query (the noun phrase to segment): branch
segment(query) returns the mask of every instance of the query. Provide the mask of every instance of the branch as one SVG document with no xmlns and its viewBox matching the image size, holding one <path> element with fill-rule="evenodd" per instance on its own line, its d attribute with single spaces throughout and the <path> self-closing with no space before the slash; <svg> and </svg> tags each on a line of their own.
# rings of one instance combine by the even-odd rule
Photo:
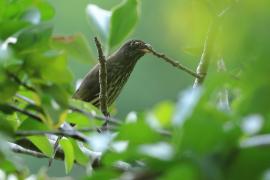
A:
<svg viewBox="0 0 270 180">
<path fill-rule="evenodd" d="M 86 116 L 87 116 L 92 119 L 102 120 L 109 121 L 107 122 L 115 124 L 117 125 L 121 125 L 122 123 L 122 122 L 116 119 L 111 117 L 107 117 L 93 114 L 94 113 L 87 112 L 83 110 L 73 106 L 70 106 L 69 109 L 71 109 L 71 110 L 85 115 Z"/>
<path fill-rule="evenodd" d="M 197 87 L 201 85 L 203 82 L 207 74 L 208 68 L 210 62 L 211 56 L 211 52 L 213 49 L 214 42 L 219 28 L 220 22 L 225 16 L 231 8 L 231 6 L 229 6 L 224 9 L 215 17 L 214 18 L 213 22 L 210 24 L 207 35 L 205 40 L 204 45 L 203 51 L 198 65 L 197 68 L 196 73 L 201 77 L 196 78 L 194 83 L 193 86 L 193 87 Z"/>
<path fill-rule="evenodd" d="M 104 115 L 105 116 L 109 116 L 109 114 L 107 106 L 107 69 L 105 56 L 103 54 L 102 48 L 100 43 L 96 36 L 95 38 L 95 42 L 98 52 L 100 68 L 99 69 L 99 76 L 100 92 L 99 97 L 100 103 L 100 107 L 101 111 Z"/>
<path fill-rule="evenodd" d="M 13 152 L 18 153 L 30 155 L 38 158 L 48 158 L 48 157 L 40 152 L 39 152 L 32 150 L 24 148 L 23 147 L 18 145 L 14 143 L 10 143 L 9 141 L 8 145 L 9 143 L 9 147 Z"/>
<path fill-rule="evenodd" d="M 23 138 L 18 140 L 14 143 L 9 143 L 12 150 L 13 151 L 17 153 L 20 153 L 29 155 L 40 158 L 51 158 L 45 155 L 38 149 L 36 147 L 31 141 L 25 138 Z M 81 150 L 85 155 L 89 157 L 92 163 L 92 165 L 95 161 L 99 161 L 101 154 L 100 152 L 95 152 L 90 150 L 79 143 L 80 144 L 78 144 Z M 65 156 L 62 150 L 61 149 L 57 149 L 56 153 L 55 158 L 60 160 L 64 160 L 64 156 Z M 51 144 L 55 144 L 55 140 L 51 140 L 50 138 L 50 142 Z M 75 163 L 78 163 L 76 160 Z"/>
<path fill-rule="evenodd" d="M 210 24 L 207 35 L 205 40 L 204 45 L 203 51 L 196 71 L 197 73 L 200 77 L 196 78 L 194 83 L 193 87 L 197 87 L 201 85 L 203 82 L 206 76 L 208 71 L 208 67 L 210 62 L 211 57 L 211 53 L 213 45 L 214 39 L 215 41 L 216 34 L 217 28 L 218 30 L 217 23 L 213 23 L 211 24 Z"/>
<path fill-rule="evenodd" d="M 17 136 L 21 136 L 26 137 L 24 136 L 40 135 L 44 135 L 48 134 L 60 136 L 70 137 L 77 140 L 84 142 L 88 142 L 88 140 L 86 136 L 85 136 L 81 133 L 75 130 L 71 130 L 55 131 L 42 131 L 32 130 L 30 131 L 18 131 L 14 134 Z"/>
<path fill-rule="evenodd" d="M 6 71 L 7 75 L 12 79 L 18 84 L 21 85 L 27 89 L 31 91 L 36 92 L 36 88 L 35 90 L 34 88 L 30 86 L 26 83 L 22 81 L 14 74 L 8 71 Z"/>
<path fill-rule="evenodd" d="M 76 107 L 70 105 L 69 108 L 71 110 L 75 112 L 81 113 L 82 114 L 90 118 L 91 119 L 104 120 L 104 121 L 108 120 L 109 123 L 112 123 L 118 125 L 123 124 L 120 121 L 111 117 L 107 117 L 93 114 L 94 113 L 87 112 L 83 110 Z M 19 94 L 16 94 L 16 98 L 17 97 L 22 100 L 31 105 L 35 106 L 39 108 L 35 103 L 34 101 L 29 98 Z M 34 115 L 35 117 L 35 114 L 32 114 L 32 113 L 18 108 L 18 107 L 11 105 L 8 105 L 13 107 L 9 107 L 16 111 L 20 112 L 26 115 L 29 114 L 30 116 Z M 33 119 L 41 119 L 41 118 L 37 116 Z"/>
<path fill-rule="evenodd" d="M 31 105 L 36 106 L 36 103 L 31 99 L 25 96 L 18 94 L 15 95 L 15 96 L 20 99 L 26 102 Z"/>
<path fill-rule="evenodd" d="M 40 122 L 43 122 L 42 118 L 39 116 L 33 113 L 26 110 L 20 108 L 11 104 L 5 104 L 6 106 L 14 111 L 15 111 L 30 117 Z"/>
<path fill-rule="evenodd" d="M 270 145 L 270 134 L 261 134 L 263 135 L 258 135 L 251 137 L 248 138 L 241 141 L 239 145 L 241 147 L 239 148 L 244 148 L 261 147 L 269 147 Z"/>
<path fill-rule="evenodd" d="M 196 78 L 200 78 L 200 75 L 188 68 L 174 60 L 166 56 L 165 54 L 157 52 L 153 49 L 152 48 L 148 48 L 149 51 L 155 56 L 164 60 L 173 66 L 184 71 L 189 74 Z"/>
</svg>

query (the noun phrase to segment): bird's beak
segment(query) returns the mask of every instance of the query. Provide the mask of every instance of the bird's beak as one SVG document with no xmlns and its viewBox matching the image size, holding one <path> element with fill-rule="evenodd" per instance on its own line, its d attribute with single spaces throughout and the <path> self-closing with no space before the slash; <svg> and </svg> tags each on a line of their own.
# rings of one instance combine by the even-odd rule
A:
<svg viewBox="0 0 270 180">
<path fill-rule="evenodd" d="M 143 52 L 146 53 L 150 53 L 152 48 L 150 44 L 145 44 L 145 48 L 139 49 Z"/>
</svg>

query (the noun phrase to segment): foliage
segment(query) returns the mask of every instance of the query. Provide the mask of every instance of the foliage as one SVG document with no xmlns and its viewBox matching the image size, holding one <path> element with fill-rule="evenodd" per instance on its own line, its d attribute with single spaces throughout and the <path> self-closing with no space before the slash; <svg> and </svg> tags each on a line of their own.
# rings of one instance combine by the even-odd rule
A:
<svg viewBox="0 0 270 180">
<path fill-rule="evenodd" d="M 84 178 L 99 179 L 127 178 L 148 179 L 221 179 L 269 179 L 269 143 L 270 93 L 269 74 L 270 65 L 268 61 L 270 40 L 268 31 L 270 27 L 269 21 L 270 13 L 268 9 L 270 2 L 265 0 L 255 2 L 251 0 L 241 1 L 205 1 L 201 0 L 195 1 L 195 11 L 188 11 L 192 2 L 181 1 L 181 11 L 179 15 L 185 27 L 181 27 L 179 36 L 184 36 L 186 43 L 196 48 L 202 46 L 205 38 L 207 26 L 197 27 L 194 34 L 190 34 L 190 24 L 201 25 L 214 23 L 215 31 L 210 37 L 215 35 L 209 50 L 210 69 L 203 84 L 199 88 L 189 89 L 181 93 L 176 103 L 167 101 L 161 102 L 150 110 L 136 113 L 131 111 L 121 125 L 117 126 L 115 132 L 98 133 L 94 130 L 102 124 L 97 116 L 91 116 L 91 112 L 100 113 L 97 109 L 88 104 L 69 99 L 74 90 L 72 73 L 68 66 L 69 59 L 85 63 L 92 58 L 92 52 L 83 34 L 75 34 L 71 36 L 53 36 L 53 27 L 50 21 L 55 13 L 50 4 L 44 0 L 20 0 L 14 1 L 0 0 L 0 136 L 0 169 L 7 174 L 13 174 L 23 179 L 28 176 L 27 169 L 21 162 L 18 155 L 11 151 L 11 142 L 24 146 L 21 142 L 26 139 L 33 144 L 34 150 L 49 158 L 54 152 L 49 136 L 43 134 L 21 136 L 18 132 L 43 131 L 56 132 L 64 122 L 75 123 L 78 133 L 83 127 L 93 130 L 80 133 L 87 139 L 83 142 L 74 137 L 63 137 L 59 144 L 63 150 L 66 172 L 70 172 L 75 162 L 87 168 Z M 95 29 L 99 31 L 108 52 L 120 44 L 134 28 L 139 16 L 140 0 L 125 0 L 118 6 L 109 11 L 92 4 L 88 6 L 87 13 Z M 95 169 L 96 157 L 101 154 L 100 167 Z M 69 111 L 70 104 L 82 111 Z M 196 17 L 191 22 L 188 15 Z M 72 130 L 69 135 L 76 132 Z M 196 37 L 196 41 L 191 40 Z"/>
</svg>

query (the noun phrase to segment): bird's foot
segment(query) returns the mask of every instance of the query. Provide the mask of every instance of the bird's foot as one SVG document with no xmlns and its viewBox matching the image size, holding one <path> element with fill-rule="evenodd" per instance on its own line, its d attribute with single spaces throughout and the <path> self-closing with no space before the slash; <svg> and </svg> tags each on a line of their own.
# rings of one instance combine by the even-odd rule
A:
<svg viewBox="0 0 270 180">
<path fill-rule="evenodd" d="M 110 114 L 106 114 L 108 115 L 105 115 L 105 121 L 102 126 L 101 129 L 103 131 L 108 131 L 109 129 L 109 122 Z"/>
</svg>

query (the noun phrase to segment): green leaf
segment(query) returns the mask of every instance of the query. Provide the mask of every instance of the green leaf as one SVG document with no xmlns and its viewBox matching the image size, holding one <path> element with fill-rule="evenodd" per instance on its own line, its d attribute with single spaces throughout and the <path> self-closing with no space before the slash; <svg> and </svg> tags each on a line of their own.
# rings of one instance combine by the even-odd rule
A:
<svg viewBox="0 0 270 180">
<path fill-rule="evenodd" d="M 75 160 L 82 165 L 87 165 L 85 164 L 89 163 L 90 159 L 90 157 L 89 157 L 85 154 L 83 152 L 78 144 L 80 142 L 78 142 L 73 139 L 69 139 L 69 140 L 72 144 L 74 150 Z"/>
<path fill-rule="evenodd" d="M 31 8 L 29 9 L 22 14 L 21 19 L 32 24 L 39 24 L 41 19 L 41 15 L 38 9 L 36 8 Z"/>
<path fill-rule="evenodd" d="M 70 71 L 67 67 L 67 58 L 65 53 L 61 52 L 59 52 L 49 51 L 44 54 L 41 55 L 39 59 L 41 62 L 41 64 L 43 60 L 43 63 L 46 62 L 46 66 L 41 69 L 40 68 L 41 74 L 41 75 L 43 78 L 44 79 L 54 83 L 70 83 L 72 79 L 72 75 Z"/>
<path fill-rule="evenodd" d="M 18 130 L 49 130 L 49 129 L 45 124 L 32 119 L 30 118 L 26 118 L 28 119 L 25 119 L 19 127 Z"/>
<path fill-rule="evenodd" d="M 64 50 L 67 54 L 70 57 L 75 60 L 79 60 L 80 62 L 87 63 L 94 63 L 95 61 L 92 55 L 92 51 L 91 50 L 88 42 L 86 38 L 83 34 L 79 33 L 69 36 L 56 36 L 52 38 L 52 43 L 53 47 L 60 50 Z"/>
<path fill-rule="evenodd" d="M 55 11 L 53 7 L 48 2 L 44 1 L 40 1 L 37 5 L 37 7 L 41 13 L 41 18 L 42 20 L 46 20 L 53 19 L 51 18 L 55 15 Z"/>
<path fill-rule="evenodd" d="M 84 115 L 83 115 L 80 113 L 73 112 L 71 113 L 70 113 L 67 115 L 66 122 L 73 123 L 77 125 L 75 126 L 79 129 L 80 128 L 84 128 L 91 127 L 93 123 L 94 119 L 93 121 L 90 121 L 88 117 Z"/>
<path fill-rule="evenodd" d="M 175 179 L 191 180 L 194 179 L 200 179 L 199 176 L 199 169 L 193 165 L 191 164 L 186 163 L 182 163 L 171 167 L 170 169 L 166 170 L 165 174 L 161 177 L 160 176 L 160 180 Z"/>
<path fill-rule="evenodd" d="M 102 180 L 111 179 L 119 179 L 120 173 L 116 171 L 115 172 L 112 168 L 104 167 L 106 168 L 98 169 L 92 173 L 94 174 L 89 177 L 88 178 L 88 179 L 95 180 L 100 180 L 104 179 Z"/>
<path fill-rule="evenodd" d="M 111 49 L 113 48 L 124 40 L 132 30 L 135 26 L 138 20 L 139 13 L 138 12 L 138 1 L 136 0 L 125 0 L 125 1 L 114 9 L 113 8 L 112 14 L 110 27 L 109 42 L 109 48 Z"/>
<path fill-rule="evenodd" d="M 0 113 L 0 130 L 1 134 L 3 133 L 10 136 L 14 133 L 14 129 L 15 129 L 11 122 L 5 118 L 9 117 L 5 114 Z"/>
<path fill-rule="evenodd" d="M 119 130 L 119 134 L 117 138 L 119 140 L 127 140 L 132 144 L 139 144 L 156 142 L 160 137 L 154 130 L 150 128 L 150 126 L 143 120 L 145 119 L 139 119 L 137 122 L 133 123 L 128 123 L 121 126 Z M 139 133 L 138 131 L 139 129 Z"/>
<path fill-rule="evenodd" d="M 174 110 L 174 106 L 172 102 L 166 101 L 160 103 L 155 107 L 154 108 L 154 112 L 153 110 L 154 115 L 162 126 L 166 126 L 165 127 L 170 125 L 171 124 Z"/>
<path fill-rule="evenodd" d="M 208 153 L 214 152 L 218 147 L 225 147 L 229 144 L 226 144 L 227 134 L 223 129 L 223 125 L 226 121 L 228 117 L 223 113 L 216 110 L 215 107 L 205 107 L 201 106 L 201 107 L 197 109 L 193 113 L 182 125 L 175 129 L 173 137 L 174 141 L 180 144 L 176 143 L 176 149 L 180 148 L 180 153 L 184 153 L 187 151 L 191 151 L 196 154 L 200 155 L 204 155 Z"/>
<path fill-rule="evenodd" d="M 65 167 L 66 173 L 69 173 L 71 170 L 73 166 L 75 157 L 74 156 L 74 150 L 72 144 L 69 139 L 68 139 L 64 137 L 60 140 L 60 145 L 64 152 L 65 158 Z"/>
<path fill-rule="evenodd" d="M 53 148 L 48 139 L 46 136 L 30 136 L 28 137 L 27 137 L 40 151 L 49 157 L 51 157 L 53 153 Z"/>
<path fill-rule="evenodd" d="M 88 16 L 90 20 L 91 27 L 94 27 L 96 32 L 101 35 L 101 37 L 107 41 L 109 34 L 110 23 L 110 19 L 112 14 L 111 11 L 108 11 L 99 7 L 98 6 L 93 4 L 89 4 L 87 7 L 86 11 Z"/>
<path fill-rule="evenodd" d="M 0 66 L 0 93 L 1 91 L 0 96 L 0 103 L 6 102 L 8 100 L 16 93 L 19 87 L 17 83 L 14 82 L 11 78 L 7 77 L 7 76 L 2 68 Z"/>
<path fill-rule="evenodd" d="M 20 50 L 25 50 L 29 48 L 37 48 L 46 47 L 48 46 L 49 38 L 51 37 L 52 31 L 52 26 L 48 24 L 38 24 L 40 25 L 35 25 L 25 29 L 19 34 L 17 42 L 14 46 Z"/>
<path fill-rule="evenodd" d="M 30 23 L 24 21 L 12 20 L 4 20 L 6 21 L 1 21 L 0 24 L 0 39 L 2 39 L 3 40 L 8 38 L 8 37 L 13 35 L 22 29 L 30 25 Z"/>
</svg>

